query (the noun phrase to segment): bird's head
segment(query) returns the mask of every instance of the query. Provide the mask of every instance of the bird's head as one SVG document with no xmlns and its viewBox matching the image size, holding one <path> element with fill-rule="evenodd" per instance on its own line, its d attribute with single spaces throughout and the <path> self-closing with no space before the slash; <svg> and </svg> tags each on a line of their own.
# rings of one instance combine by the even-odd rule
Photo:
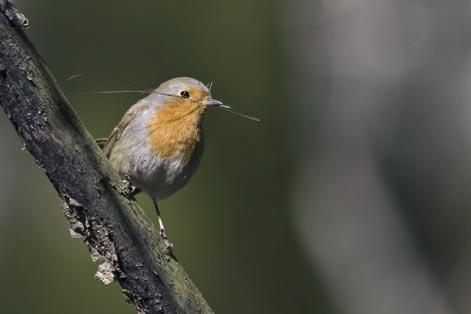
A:
<svg viewBox="0 0 471 314">
<path fill-rule="evenodd" d="M 217 107 L 224 106 L 222 102 L 212 97 L 210 88 L 198 80 L 187 77 L 179 77 L 167 81 L 161 84 L 154 92 L 156 94 L 162 96 L 165 100 L 162 107 L 168 107 L 171 111 L 175 111 L 176 115 L 179 112 L 185 112 L 192 109 L 196 112 L 204 112 L 209 107 Z"/>
</svg>

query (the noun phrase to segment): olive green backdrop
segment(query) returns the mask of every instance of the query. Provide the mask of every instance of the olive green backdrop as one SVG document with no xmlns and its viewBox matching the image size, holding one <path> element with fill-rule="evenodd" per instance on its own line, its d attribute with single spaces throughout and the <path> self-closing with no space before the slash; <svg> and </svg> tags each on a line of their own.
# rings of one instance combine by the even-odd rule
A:
<svg viewBox="0 0 471 314">
<path fill-rule="evenodd" d="M 93 91 L 155 88 L 160 82 L 178 76 L 190 76 L 213 84 L 213 95 L 237 110 L 263 119 L 259 124 L 220 110 L 210 110 L 205 118 L 206 150 L 199 170 L 186 188 L 160 204 L 168 232 L 181 263 L 217 313 L 232 314 L 309 313 L 332 314 L 469 314 L 471 255 L 469 224 L 471 220 L 470 113 L 469 106 L 471 26 L 467 1 L 325 0 L 127 0 L 15 0 L 16 5 L 29 17 L 31 26 L 26 31 L 89 131 L 96 137 L 106 137 L 126 110 L 143 95 L 135 94 L 99 95 Z M 20 141 L 6 117 L 0 113 L 0 313 L 92 313 L 135 313 L 137 309 L 127 304 L 117 285 L 104 286 L 92 277 L 97 269 L 82 241 L 71 238 L 54 190 Z M 139 201 L 150 217 L 156 218 L 149 198 L 140 195 Z"/>
<path fill-rule="evenodd" d="M 31 26 L 26 32 L 45 60 L 88 130 L 97 137 L 106 136 L 131 104 L 139 99 L 140 95 L 89 95 L 80 93 L 100 90 L 151 88 L 170 78 L 185 75 L 207 82 L 213 81 L 214 94 L 239 111 L 256 115 L 264 121 L 260 124 L 217 110 L 208 113 L 205 121 L 206 149 L 200 169 L 186 188 L 161 204 L 169 235 L 176 247 L 176 253 L 191 277 L 218 313 L 264 313 L 311 312 L 326 306 L 320 288 L 295 239 L 289 202 L 289 191 L 293 158 L 289 155 L 291 126 L 290 105 L 283 91 L 284 60 L 282 55 L 278 9 L 273 1 L 67 1 L 59 0 L 37 1 L 19 0 L 15 2 L 29 18 Z M 7 160 L 1 177 L 9 192 L 0 212 L 1 262 L 0 313 L 135 313 L 135 309 L 127 304 L 115 283 L 106 288 L 92 277 L 96 269 L 82 241 L 71 239 L 54 191 L 27 152 L 20 151 L 21 144 L 5 117 L 1 115 L 2 158 Z M 138 199 L 150 216 L 155 217 L 151 202 L 145 196 Z M 80 73 L 87 74 L 67 82 L 68 77 Z"/>
</svg>

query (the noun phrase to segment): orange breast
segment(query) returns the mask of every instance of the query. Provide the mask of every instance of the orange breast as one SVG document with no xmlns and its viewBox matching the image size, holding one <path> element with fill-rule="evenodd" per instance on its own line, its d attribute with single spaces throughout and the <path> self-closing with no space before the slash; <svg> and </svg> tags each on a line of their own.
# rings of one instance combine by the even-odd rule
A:
<svg viewBox="0 0 471 314">
<path fill-rule="evenodd" d="M 200 125 L 205 107 L 193 102 L 178 99 L 167 103 L 165 106 L 158 109 L 154 117 L 150 118 L 147 125 L 147 129 L 150 136 L 153 150 L 155 154 L 164 159 L 169 159 L 179 152 L 183 163 L 187 163 L 193 155 L 196 145 L 200 140 Z"/>
</svg>

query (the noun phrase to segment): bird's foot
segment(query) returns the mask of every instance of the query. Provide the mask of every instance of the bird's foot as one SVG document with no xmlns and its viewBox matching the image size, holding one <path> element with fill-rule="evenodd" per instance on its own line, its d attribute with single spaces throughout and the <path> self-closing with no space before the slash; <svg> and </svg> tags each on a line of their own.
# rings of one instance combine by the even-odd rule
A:
<svg viewBox="0 0 471 314">
<path fill-rule="evenodd" d="M 169 241 L 164 228 L 160 228 L 159 234 L 161 238 L 164 242 L 165 246 L 165 249 L 166 253 L 172 253 L 173 255 L 173 251 L 174 245 Z"/>
<path fill-rule="evenodd" d="M 132 184 L 130 178 L 127 176 L 125 176 L 125 178 L 123 181 L 124 186 L 121 193 L 127 198 L 129 199 L 133 199 L 141 190 L 137 187 L 133 185 Z"/>
<path fill-rule="evenodd" d="M 165 246 L 165 252 L 168 256 L 174 258 L 176 261 L 176 258 L 173 252 L 173 248 L 174 248 L 173 244 L 169 241 L 165 231 L 165 229 L 158 205 L 155 199 L 153 198 L 154 205 L 157 213 L 158 222 L 159 226 L 159 235 L 161 239 L 164 242 Z"/>
</svg>

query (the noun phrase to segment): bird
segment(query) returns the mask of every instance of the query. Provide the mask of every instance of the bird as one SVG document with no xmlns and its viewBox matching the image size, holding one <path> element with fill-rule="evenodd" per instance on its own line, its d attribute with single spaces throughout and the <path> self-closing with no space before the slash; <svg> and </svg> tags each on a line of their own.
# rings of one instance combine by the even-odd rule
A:
<svg viewBox="0 0 471 314">
<path fill-rule="evenodd" d="M 158 203 L 174 194 L 186 185 L 199 166 L 204 148 L 204 135 L 202 124 L 205 113 L 208 108 L 216 107 L 231 108 L 211 96 L 211 85 L 208 86 L 195 79 L 187 77 L 177 77 L 164 82 L 145 97 L 129 108 L 107 139 L 97 139 L 97 142 L 110 162 L 112 167 L 123 178 L 130 188 L 130 196 L 134 196 L 141 191 L 147 193 L 152 199 L 157 215 L 159 226 L 159 233 L 169 250 L 173 247 L 167 236 Z"/>
<path fill-rule="evenodd" d="M 159 225 L 159 234 L 164 241 L 166 247 L 171 253 L 173 245 L 168 239 L 158 203 L 174 194 L 185 186 L 194 174 L 199 166 L 204 148 L 204 135 L 202 124 L 207 108 L 221 108 L 244 118 L 260 122 L 260 119 L 234 111 L 220 100 L 213 98 L 211 91 L 212 83 L 207 85 L 195 79 L 187 77 L 178 77 L 165 81 L 153 90 L 100 91 L 95 93 L 106 94 L 135 92 L 149 94 L 130 107 L 108 137 L 95 140 L 109 160 L 113 169 L 122 177 L 126 185 L 125 196 L 133 197 L 142 191 L 150 196 L 156 211 Z"/>
</svg>

